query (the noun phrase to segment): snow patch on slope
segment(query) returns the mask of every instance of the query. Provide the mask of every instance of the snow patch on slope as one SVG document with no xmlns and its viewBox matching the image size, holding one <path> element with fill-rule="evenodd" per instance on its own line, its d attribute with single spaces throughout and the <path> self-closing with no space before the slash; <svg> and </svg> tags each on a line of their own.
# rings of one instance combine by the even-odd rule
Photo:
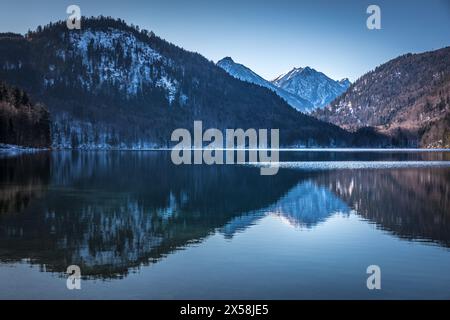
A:
<svg viewBox="0 0 450 320">
<path fill-rule="evenodd" d="M 136 39 L 135 35 L 122 31 L 111 28 L 106 31 L 94 31 L 87 29 L 80 33 L 69 33 L 69 43 L 75 49 L 73 53 L 81 55 L 83 64 L 88 71 L 87 75 L 80 76 L 79 80 L 86 89 L 93 89 L 106 83 L 117 86 L 129 95 L 135 95 L 142 89 L 144 85 L 152 85 L 162 87 L 167 93 L 168 100 L 172 102 L 178 89 L 178 83 L 170 78 L 163 68 L 156 73 L 154 66 L 156 62 L 162 65 L 170 66 L 171 62 L 156 51 L 147 44 Z M 100 61 L 93 61 L 91 56 L 92 50 L 102 51 Z M 60 56 L 64 61 L 65 57 L 65 53 L 61 52 Z M 98 78 L 94 79 L 94 75 L 98 75 Z"/>
</svg>

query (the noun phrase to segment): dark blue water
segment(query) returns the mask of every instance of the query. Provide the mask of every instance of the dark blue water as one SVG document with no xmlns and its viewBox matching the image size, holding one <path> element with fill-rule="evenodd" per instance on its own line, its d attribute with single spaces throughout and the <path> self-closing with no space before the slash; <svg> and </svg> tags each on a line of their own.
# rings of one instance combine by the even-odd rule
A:
<svg viewBox="0 0 450 320">
<path fill-rule="evenodd" d="M 52 152 L 0 158 L 0 298 L 69 299 L 89 298 L 198 299 L 369 299 L 380 298 L 387 299 L 450 298 L 450 152 L 290 151 L 281 153 L 282 168 L 276 176 L 261 176 L 259 168 L 251 166 L 173 166 L 168 152 Z M 79 265 L 82 272 L 81 290 L 67 290 L 65 270 L 70 265 Z M 366 269 L 370 264 L 381 267 L 381 290 L 368 290 Z"/>
</svg>

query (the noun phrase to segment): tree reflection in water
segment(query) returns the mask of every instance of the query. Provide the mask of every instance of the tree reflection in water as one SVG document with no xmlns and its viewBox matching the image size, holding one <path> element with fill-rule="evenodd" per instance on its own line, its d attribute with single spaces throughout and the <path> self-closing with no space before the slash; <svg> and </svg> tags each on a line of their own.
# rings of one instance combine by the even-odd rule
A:
<svg viewBox="0 0 450 320">
<path fill-rule="evenodd" d="M 47 271 L 64 272 L 68 265 L 77 264 L 82 268 L 84 276 L 95 278 L 121 277 L 139 266 L 156 262 L 173 251 L 201 241 L 210 234 L 221 232 L 227 237 L 231 237 L 237 232 L 241 232 L 267 214 L 280 215 L 296 227 L 312 228 L 337 212 L 347 214 L 353 210 L 364 218 L 402 238 L 431 241 L 448 247 L 450 243 L 450 216 L 448 212 L 450 195 L 450 169 L 424 168 L 419 169 L 306 171 L 282 170 L 275 176 L 260 176 L 258 168 L 235 166 L 173 166 L 168 152 L 54 152 L 28 155 L 0 160 L 0 261 L 17 261 L 27 259 L 34 264 L 45 265 Z"/>
</svg>

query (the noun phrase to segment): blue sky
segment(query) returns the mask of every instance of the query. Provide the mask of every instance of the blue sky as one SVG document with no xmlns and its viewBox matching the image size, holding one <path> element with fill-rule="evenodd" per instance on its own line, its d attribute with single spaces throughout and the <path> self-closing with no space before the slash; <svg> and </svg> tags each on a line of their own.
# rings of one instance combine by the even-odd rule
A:
<svg viewBox="0 0 450 320">
<path fill-rule="evenodd" d="M 291 0 L 229 0 L 225 1 L 207 0 L 129 0 L 125 1 L 107 0 L 47 0 L 35 1 L 13 0 L 0 0 L 0 32 L 10 31 L 24 33 L 29 29 L 35 29 L 38 25 L 67 18 L 65 10 L 70 3 L 80 5 L 83 16 L 96 16 L 101 15 L 118 17 L 152 31 L 161 37 L 186 49 L 200 53 L 209 59 L 216 61 L 225 56 L 231 56 L 235 61 L 245 64 L 267 79 L 271 79 L 295 67 L 310 66 L 336 79 L 347 77 L 354 80 L 376 66 L 404 53 L 428 51 L 450 45 L 450 0 L 315 0 L 311 1 Z M 367 30 L 366 25 L 366 9 L 371 3 L 381 6 L 382 30 Z"/>
</svg>

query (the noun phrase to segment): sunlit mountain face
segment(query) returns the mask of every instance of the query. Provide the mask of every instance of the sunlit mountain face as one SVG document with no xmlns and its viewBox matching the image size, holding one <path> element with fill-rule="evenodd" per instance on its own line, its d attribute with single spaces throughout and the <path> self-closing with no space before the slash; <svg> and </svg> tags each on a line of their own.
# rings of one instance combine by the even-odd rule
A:
<svg viewBox="0 0 450 320">
<path fill-rule="evenodd" d="M 217 62 L 217 65 L 234 77 L 243 81 L 256 84 L 269 89 L 278 95 L 294 108 L 302 112 L 308 113 L 317 109 L 323 108 L 333 100 L 345 92 L 350 87 L 351 83 L 347 78 L 337 81 L 330 78 L 323 73 L 309 67 L 301 68 L 294 68 L 287 73 L 279 76 L 275 79 L 271 81 L 266 80 L 244 65 L 237 63 L 230 57 L 225 57 Z"/>
<path fill-rule="evenodd" d="M 302 97 L 294 93 L 287 91 L 273 83 L 263 78 L 250 69 L 243 65 L 235 62 L 233 60 L 230 56 L 222 59 L 217 62 L 217 66 L 223 69 L 229 74 L 234 77 L 240 80 L 258 85 L 264 87 L 265 87 L 274 92 L 284 100 L 291 106 L 297 110 L 303 112 L 307 112 L 311 111 L 314 107 L 313 103 Z"/>
<path fill-rule="evenodd" d="M 369 126 L 374 128 L 379 132 L 398 140 L 404 146 L 413 146 L 425 148 L 448 148 L 450 144 L 449 132 L 450 114 L 450 46 L 440 49 L 418 54 L 406 54 L 391 60 L 362 76 L 343 94 L 338 97 L 326 108 L 315 110 L 314 115 L 318 118 L 333 123 L 349 130 L 356 130 Z"/>
<path fill-rule="evenodd" d="M 271 82 L 278 87 L 309 101 L 313 107 L 309 111 L 323 108 L 346 91 L 351 85 L 350 81 L 346 78 L 338 81 L 330 78 L 323 73 L 316 70 L 310 67 L 305 67 L 303 68 L 294 68 L 287 73 L 279 76 Z"/>
</svg>

